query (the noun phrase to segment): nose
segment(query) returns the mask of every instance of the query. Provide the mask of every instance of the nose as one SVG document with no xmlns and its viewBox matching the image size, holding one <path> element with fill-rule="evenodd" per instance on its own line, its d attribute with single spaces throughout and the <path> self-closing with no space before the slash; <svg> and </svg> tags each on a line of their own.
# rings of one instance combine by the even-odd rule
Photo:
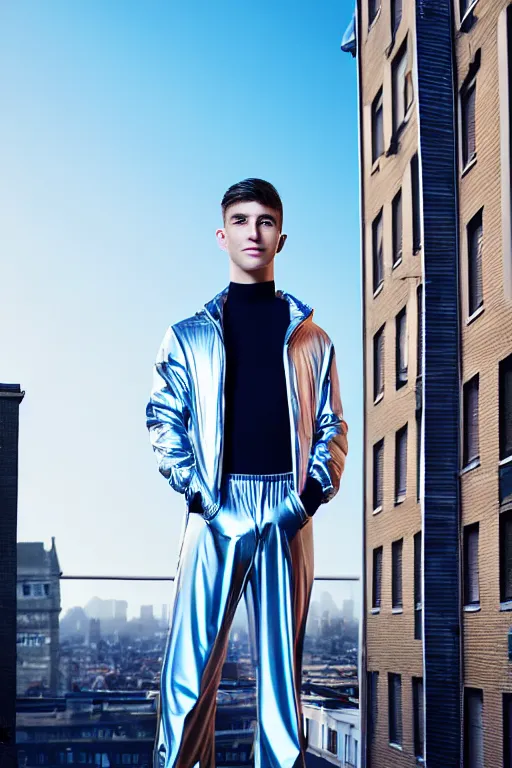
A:
<svg viewBox="0 0 512 768">
<path fill-rule="evenodd" d="M 249 236 L 250 240 L 258 241 L 259 239 L 259 230 L 256 221 L 254 221 L 249 225 L 250 229 Z"/>
</svg>

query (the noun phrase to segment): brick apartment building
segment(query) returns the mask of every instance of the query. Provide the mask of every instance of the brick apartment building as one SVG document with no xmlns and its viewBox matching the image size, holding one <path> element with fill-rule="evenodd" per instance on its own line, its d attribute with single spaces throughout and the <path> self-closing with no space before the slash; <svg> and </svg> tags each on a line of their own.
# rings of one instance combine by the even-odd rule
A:
<svg viewBox="0 0 512 768">
<path fill-rule="evenodd" d="M 356 15 L 359 109 L 365 393 L 364 398 L 364 589 L 362 670 L 367 679 L 361 690 L 363 751 L 368 766 L 398 768 L 426 762 L 428 766 L 512 767 L 512 586 L 512 385 L 511 72 L 512 4 L 496 0 L 359 0 Z"/>
</svg>

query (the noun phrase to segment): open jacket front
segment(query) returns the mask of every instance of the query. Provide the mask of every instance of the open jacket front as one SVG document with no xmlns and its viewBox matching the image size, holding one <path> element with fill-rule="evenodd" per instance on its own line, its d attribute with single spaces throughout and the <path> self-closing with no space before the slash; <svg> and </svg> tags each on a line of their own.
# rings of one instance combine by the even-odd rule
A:
<svg viewBox="0 0 512 768">
<path fill-rule="evenodd" d="M 184 494 L 188 504 L 197 490 L 201 492 L 205 517 L 212 518 L 220 507 L 220 494 L 223 459 L 225 355 L 222 322 L 223 306 L 229 292 L 227 286 L 193 316 L 170 326 L 165 335 L 156 360 L 152 390 L 146 411 L 147 425 L 160 470 L 175 490 Z M 313 322 L 313 309 L 288 293 L 278 290 L 275 295 L 290 304 L 290 322 L 285 338 L 283 353 L 291 431 L 294 489 L 300 495 L 309 474 L 319 482 L 323 490 L 323 503 L 332 499 L 338 490 L 348 449 L 347 436 L 348 428 L 343 415 L 334 347 L 326 332 Z"/>
</svg>

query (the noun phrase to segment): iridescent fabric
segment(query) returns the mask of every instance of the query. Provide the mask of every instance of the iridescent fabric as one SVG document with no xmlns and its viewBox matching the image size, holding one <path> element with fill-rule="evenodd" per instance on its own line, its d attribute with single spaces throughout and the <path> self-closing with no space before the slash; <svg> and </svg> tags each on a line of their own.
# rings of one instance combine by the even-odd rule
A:
<svg viewBox="0 0 512 768">
<path fill-rule="evenodd" d="M 245 596 L 252 627 L 258 674 L 258 727 L 255 742 L 255 768 L 296 768 L 304 765 L 304 747 L 300 718 L 300 690 L 303 635 L 313 580 L 313 552 L 312 523 L 299 496 L 309 474 L 321 483 L 324 504 L 337 494 L 348 448 L 347 425 L 343 418 L 334 348 L 329 336 L 313 322 L 313 310 L 288 293 L 276 290 L 276 296 L 290 303 L 290 322 L 282 351 L 291 427 L 293 472 L 276 475 L 222 475 L 224 409 L 225 353 L 222 324 L 222 310 L 228 286 L 195 315 L 169 327 L 158 353 L 150 399 L 147 408 L 147 424 L 160 471 L 175 490 L 186 495 L 187 509 L 180 550 L 171 625 L 162 671 L 159 722 L 154 768 L 215 768 L 214 736 L 216 691 L 220 680 L 230 626 L 240 597 Z M 201 492 L 203 513 L 192 512 L 189 507 L 196 490 Z"/>
</svg>

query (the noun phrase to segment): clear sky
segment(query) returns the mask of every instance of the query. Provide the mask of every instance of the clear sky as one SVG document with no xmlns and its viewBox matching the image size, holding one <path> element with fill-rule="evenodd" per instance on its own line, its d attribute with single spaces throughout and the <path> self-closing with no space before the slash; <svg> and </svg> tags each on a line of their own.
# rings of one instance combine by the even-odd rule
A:
<svg viewBox="0 0 512 768">
<path fill-rule="evenodd" d="M 228 256 L 216 246 L 215 229 L 222 224 L 219 204 L 227 187 L 248 176 L 262 177 L 276 185 L 284 203 L 284 230 L 289 237 L 275 264 L 276 285 L 315 307 L 315 319 L 329 334 L 335 344 L 350 450 L 340 493 L 314 517 L 317 574 L 361 574 L 362 375 L 356 62 L 339 47 L 353 10 L 353 2 L 302 3 L 264 0 L 255 5 L 226 0 L 182 3 L 159 0 L 83 0 L 46 2 L 6 0 L 0 5 L 0 227 L 2 248 L 0 287 L 0 382 L 19 383 L 26 392 L 20 411 L 19 541 L 55 541 L 63 572 L 70 574 L 174 574 L 185 501 L 159 475 L 144 423 L 154 357 L 167 326 L 197 311 L 229 282 Z M 64 605 L 83 603 L 92 595 L 122 597 L 133 602 L 163 602 L 168 587 L 130 584 L 89 583 L 64 586 Z"/>
</svg>

